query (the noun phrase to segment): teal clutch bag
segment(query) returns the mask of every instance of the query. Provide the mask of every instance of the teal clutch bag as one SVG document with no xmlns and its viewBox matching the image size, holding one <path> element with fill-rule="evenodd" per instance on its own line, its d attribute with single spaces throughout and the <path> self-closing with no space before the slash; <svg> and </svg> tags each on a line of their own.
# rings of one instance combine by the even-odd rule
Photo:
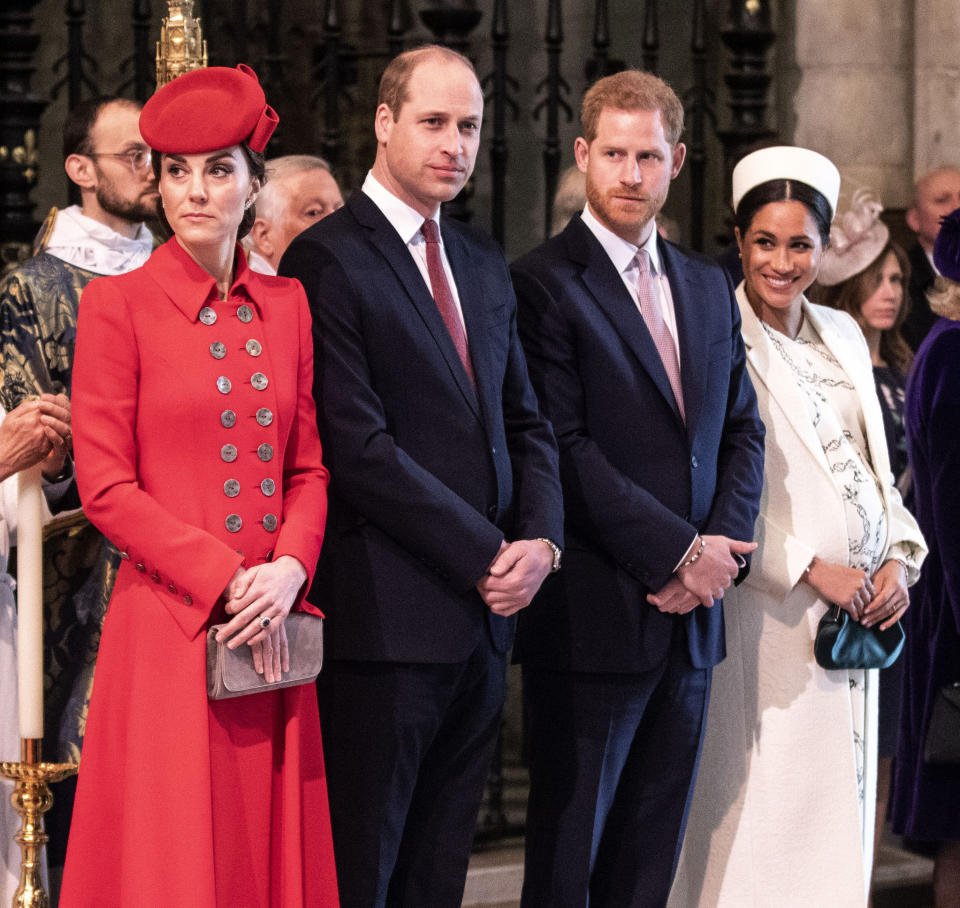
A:
<svg viewBox="0 0 960 908">
<path fill-rule="evenodd" d="M 815 641 L 814 652 L 817 664 L 828 670 L 886 668 L 895 662 L 904 646 L 905 634 L 899 621 L 885 631 L 875 627 L 865 627 L 852 619 L 847 612 L 833 604 L 820 620 Z"/>
</svg>

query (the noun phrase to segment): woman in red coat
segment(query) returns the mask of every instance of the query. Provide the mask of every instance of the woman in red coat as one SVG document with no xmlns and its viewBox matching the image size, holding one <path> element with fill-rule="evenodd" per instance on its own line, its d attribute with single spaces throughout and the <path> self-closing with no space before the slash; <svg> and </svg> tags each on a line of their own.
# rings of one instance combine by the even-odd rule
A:
<svg viewBox="0 0 960 908">
<path fill-rule="evenodd" d="M 288 666 L 284 621 L 291 609 L 312 610 L 303 598 L 318 555 L 325 521 L 328 475 L 322 464 L 313 403 L 311 325 L 303 291 L 296 281 L 252 273 L 237 242 L 252 223 L 252 203 L 263 179 L 263 149 L 277 122 L 252 71 L 242 67 L 198 69 L 159 90 L 143 109 L 140 131 L 153 150 L 163 214 L 174 236 L 134 273 L 92 281 L 81 299 L 73 385 L 77 477 L 87 515 L 121 550 L 123 559 L 104 627 L 84 747 L 60 905 L 64 906 L 334 906 L 338 903 L 315 688 L 313 683 L 219 701 L 206 699 L 205 631 L 223 621 L 232 645 L 249 647 L 255 665 L 270 682 Z"/>
</svg>

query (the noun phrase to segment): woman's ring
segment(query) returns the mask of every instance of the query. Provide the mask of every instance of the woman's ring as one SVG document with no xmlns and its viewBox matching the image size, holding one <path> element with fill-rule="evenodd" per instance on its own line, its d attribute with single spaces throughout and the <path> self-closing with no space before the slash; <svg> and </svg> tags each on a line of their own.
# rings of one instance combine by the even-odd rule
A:
<svg viewBox="0 0 960 908">
<path fill-rule="evenodd" d="M 268 616 L 264 615 L 260 617 L 259 623 L 261 627 L 265 629 L 269 627 L 272 619 Z"/>
</svg>

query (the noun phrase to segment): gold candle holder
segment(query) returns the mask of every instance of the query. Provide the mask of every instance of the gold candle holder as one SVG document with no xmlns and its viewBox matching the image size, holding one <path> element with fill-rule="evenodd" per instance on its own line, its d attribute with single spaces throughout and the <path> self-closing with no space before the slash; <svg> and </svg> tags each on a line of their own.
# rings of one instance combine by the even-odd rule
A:
<svg viewBox="0 0 960 908">
<path fill-rule="evenodd" d="M 14 897 L 13 908 L 49 908 L 49 898 L 42 884 L 40 871 L 42 849 L 49 839 L 43 828 L 43 816 L 54 803 L 49 784 L 60 781 L 77 772 L 78 766 L 72 763 L 59 764 L 42 762 L 42 740 L 23 738 L 21 742 L 21 761 L 0 763 L 0 775 L 13 781 L 15 785 L 11 801 L 21 818 L 21 828 L 14 837 L 22 852 L 19 884 Z"/>
</svg>

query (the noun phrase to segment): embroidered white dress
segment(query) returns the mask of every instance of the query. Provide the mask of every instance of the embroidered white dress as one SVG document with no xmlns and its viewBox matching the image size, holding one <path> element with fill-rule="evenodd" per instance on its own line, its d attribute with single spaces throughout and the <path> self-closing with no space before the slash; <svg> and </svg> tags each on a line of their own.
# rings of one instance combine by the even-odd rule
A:
<svg viewBox="0 0 960 908">
<path fill-rule="evenodd" d="M 759 544 L 746 581 L 724 597 L 728 657 L 714 671 L 704 748 L 679 868 L 669 904 L 673 908 L 728 906 L 735 908 L 862 908 L 866 903 L 872 859 L 876 777 L 877 671 L 825 671 L 814 662 L 813 646 L 818 622 L 829 606 L 800 577 L 813 556 L 874 572 L 887 557 L 923 558 L 922 538 L 890 485 L 882 485 L 878 476 L 889 473 L 886 453 L 870 456 L 884 436 L 865 343 L 850 317 L 804 303 L 804 324 L 794 341 L 760 323 L 740 288 L 738 292 L 750 371 L 767 431 L 764 488 L 755 537 Z"/>
</svg>

